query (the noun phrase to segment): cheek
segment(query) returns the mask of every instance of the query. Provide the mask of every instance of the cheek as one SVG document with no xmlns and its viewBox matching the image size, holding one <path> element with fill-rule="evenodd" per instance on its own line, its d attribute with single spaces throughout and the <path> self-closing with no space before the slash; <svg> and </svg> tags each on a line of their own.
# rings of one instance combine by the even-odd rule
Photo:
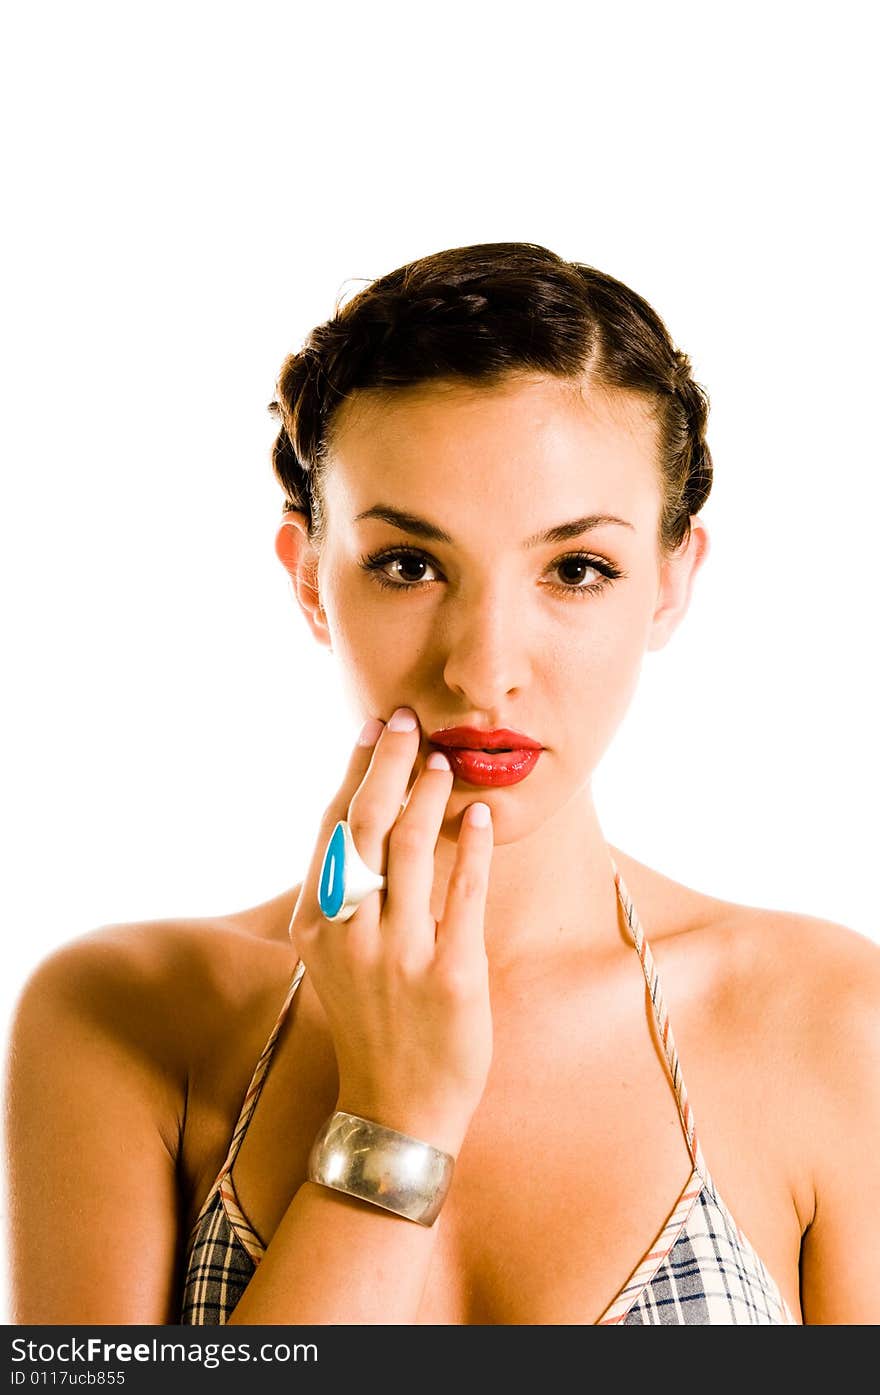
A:
<svg viewBox="0 0 880 1395">
<path fill-rule="evenodd" d="M 568 611 L 552 636 L 552 641 L 544 646 L 550 662 L 568 677 L 578 672 L 585 681 L 615 685 L 640 664 L 640 658 L 646 647 L 650 619 L 646 587 L 628 581 L 593 598 L 568 602 Z"/>
<path fill-rule="evenodd" d="M 598 763 L 625 715 L 637 687 L 646 647 L 645 627 L 638 614 L 624 614 L 618 609 L 568 639 L 569 643 L 557 644 L 548 656 L 543 686 L 549 691 L 551 703 L 559 718 L 558 735 L 580 753 L 583 760 L 591 769 Z"/>
<path fill-rule="evenodd" d="M 383 610 L 362 599 L 356 604 L 349 595 L 334 613 L 332 626 L 334 655 L 342 679 L 358 713 L 368 713 L 387 717 L 398 702 L 412 699 L 414 688 L 418 681 L 418 669 L 430 640 L 422 637 L 419 626 L 389 606 Z"/>
<path fill-rule="evenodd" d="M 420 665 L 429 661 L 436 649 L 437 620 L 436 607 L 429 601 L 395 596 L 386 592 L 369 579 L 358 579 L 339 588 L 331 595 L 334 652 L 343 664 L 363 670 L 386 687 L 393 683 L 397 686 L 402 675 L 412 675 Z"/>
<path fill-rule="evenodd" d="M 581 702 L 591 710 L 604 705 L 613 705 L 628 699 L 637 680 L 645 647 L 643 634 L 622 628 L 612 629 L 604 627 L 600 630 L 592 630 L 579 641 L 560 646 L 549 652 L 545 670 L 560 699 L 568 704 Z"/>
<path fill-rule="evenodd" d="M 344 618 L 335 628 L 334 648 L 341 662 L 370 674 L 393 670 L 400 662 L 402 645 L 390 641 L 387 629 L 372 622 L 369 618 L 353 615 Z"/>
</svg>

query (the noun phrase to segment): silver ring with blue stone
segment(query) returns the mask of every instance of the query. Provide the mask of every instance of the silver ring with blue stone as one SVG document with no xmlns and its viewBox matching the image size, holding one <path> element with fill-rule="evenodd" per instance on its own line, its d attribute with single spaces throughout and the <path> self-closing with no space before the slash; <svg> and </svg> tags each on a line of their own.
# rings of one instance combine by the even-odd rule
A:
<svg viewBox="0 0 880 1395">
<path fill-rule="evenodd" d="M 356 849 L 350 825 L 345 819 L 337 823 L 326 847 L 320 875 L 318 897 L 320 908 L 326 919 L 332 922 L 344 922 L 351 918 L 361 903 L 372 891 L 384 889 L 386 882 L 385 876 L 374 871 L 366 865 Z"/>
</svg>

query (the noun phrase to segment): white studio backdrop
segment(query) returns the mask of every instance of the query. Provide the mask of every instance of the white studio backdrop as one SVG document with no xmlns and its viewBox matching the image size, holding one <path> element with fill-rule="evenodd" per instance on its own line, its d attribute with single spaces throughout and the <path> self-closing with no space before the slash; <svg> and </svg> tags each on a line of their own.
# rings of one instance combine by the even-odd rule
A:
<svg viewBox="0 0 880 1395">
<path fill-rule="evenodd" d="M 653 303 L 710 393 L 715 482 L 704 516 L 713 543 L 688 615 L 666 650 L 647 655 L 636 699 L 594 779 L 597 808 L 609 841 L 668 876 L 718 897 L 833 919 L 880 941 L 873 883 L 878 769 L 876 336 L 875 91 L 867 6 L 778 4 L 446 4 L 436 13 L 404 5 L 31 4 L 6 15 L 0 87 L 4 125 L 2 565 L 2 1023 L 31 967 L 60 944 L 102 924 L 227 913 L 269 898 L 301 879 L 323 806 L 340 781 L 358 722 L 342 700 L 332 656 L 312 642 L 272 546 L 282 500 L 268 461 L 274 426 L 266 410 L 282 360 L 346 293 L 411 258 L 469 242 L 527 239 L 620 277 Z"/>
</svg>

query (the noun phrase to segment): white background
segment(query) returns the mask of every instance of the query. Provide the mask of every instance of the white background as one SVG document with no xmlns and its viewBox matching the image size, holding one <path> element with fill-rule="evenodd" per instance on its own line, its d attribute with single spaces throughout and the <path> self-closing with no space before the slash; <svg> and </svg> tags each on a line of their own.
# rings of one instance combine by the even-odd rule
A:
<svg viewBox="0 0 880 1395">
<path fill-rule="evenodd" d="M 713 542 L 688 615 L 666 650 L 647 656 L 638 694 L 593 783 L 607 839 L 666 875 L 716 896 L 833 919 L 880 941 L 876 902 L 878 455 L 877 449 L 876 84 L 867 4 L 477 4 L 93 4 L 10 7 L 3 46 L 2 615 L 2 1020 L 6 1030 L 18 989 L 32 966 L 60 943 L 105 923 L 237 911 L 295 884 L 311 851 L 316 820 L 341 776 L 356 724 L 339 693 L 333 657 L 312 642 L 272 546 L 282 498 L 268 463 L 274 426 L 266 410 L 282 358 L 351 290 L 404 262 L 445 247 L 490 240 L 532 240 L 624 279 L 653 303 L 710 393 L 715 485 L 703 515 Z"/>
</svg>

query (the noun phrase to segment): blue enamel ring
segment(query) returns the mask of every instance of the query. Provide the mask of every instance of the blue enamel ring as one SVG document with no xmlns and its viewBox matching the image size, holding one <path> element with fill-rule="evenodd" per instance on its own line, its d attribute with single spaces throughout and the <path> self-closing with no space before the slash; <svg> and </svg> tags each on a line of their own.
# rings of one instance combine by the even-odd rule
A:
<svg viewBox="0 0 880 1395">
<path fill-rule="evenodd" d="M 386 884 L 385 876 L 370 869 L 357 852 L 350 826 L 346 820 L 337 822 L 326 848 L 320 875 L 318 898 L 321 911 L 326 919 L 333 922 L 343 922 L 349 920 L 366 896 L 375 890 L 382 890 Z"/>
</svg>

